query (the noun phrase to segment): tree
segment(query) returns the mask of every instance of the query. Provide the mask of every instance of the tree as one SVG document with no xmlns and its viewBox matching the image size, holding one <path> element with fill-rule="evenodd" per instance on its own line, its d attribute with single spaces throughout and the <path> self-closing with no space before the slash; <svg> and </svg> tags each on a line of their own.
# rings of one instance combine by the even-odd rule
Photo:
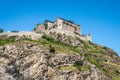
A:
<svg viewBox="0 0 120 80">
<path fill-rule="evenodd" d="M 20 32 L 16 30 L 12 30 L 14 31 L 10 31 L 13 32 Z"/>
<path fill-rule="evenodd" d="M 0 33 L 4 32 L 2 31 L 4 30 L 0 28 Z"/>
</svg>

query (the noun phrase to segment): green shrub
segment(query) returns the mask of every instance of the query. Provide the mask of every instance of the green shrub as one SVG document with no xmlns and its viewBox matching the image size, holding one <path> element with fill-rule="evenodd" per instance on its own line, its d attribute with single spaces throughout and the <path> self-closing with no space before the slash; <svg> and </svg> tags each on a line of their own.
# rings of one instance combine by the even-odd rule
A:
<svg viewBox="0 0 120 80">
<path fill-rule="evenodd" d="M 83 66 L 83 61 L 76 61 L 74 64 L 74 66 L 78 68 L 80 72 L 81 68 L 82 64 Z"/>
<path fill-rule="evenodd" d="M 57 41 L 52 38 L 45 35 L 44 35 L 41 37 L 49 42 L 48 44 L 52 44 L 53 46 L 53 44 L 58 45 L 64 47 L 66 47 L 75 51 L 78 52 L 78 50 L 76 50 L 78 46 L 74 46 L 61 42 Z"/>
<path fill-rule="evenodd" d="M 96 49 L 94 49 L 89 52 L 93 53 L 100 53 L 100 50 Z"/>
<path fill-rule="evenodd" d="M 55 43 L 56 41 L 52 38 L 48 37 L 45 35 L 43 35 L 42 38 L 45 39 L 50 42 Z"/>
<path fill-rule="evenodd" d="M 55 48 L 54 47 L 50 45 L 49 48 L 50 46 L 49 52 L 51 53 L 55 53 Z"/>
<path fill-rule="evenodd" d="M 89 66 L 85 64 L 83 64 L 82 68 L 81 66 L 81 71 L 86 71 L 90 70 L 90 66 Z"/>
<path fill-rule="evenodd" d="M 103 49 L 107 49 L 108 48 L 104 46 Z"/>
<path fill-rule="evenodd" d="M 17 36 L 10 36 L 9 38 L 5 39 L 0 39 L 0 45 L 3 45 L 8 43 L 15 42 L 15 37 Z"/>
<path fill-rule="evenodd" d="M 90 63 L 91 63 L 97 66 L 98 67 L 99 67 L 99 63 L 94 59 L 89 59 Z"/>
<path fill-rule="evenodd" d="M 95 45 L 90 41 L 88 41 L 90 45 Z"/>
</svg>

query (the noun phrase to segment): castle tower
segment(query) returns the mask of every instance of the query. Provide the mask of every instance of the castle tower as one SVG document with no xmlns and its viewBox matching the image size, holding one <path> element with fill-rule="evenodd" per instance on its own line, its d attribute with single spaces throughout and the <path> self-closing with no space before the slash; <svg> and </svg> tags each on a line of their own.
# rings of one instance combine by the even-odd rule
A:
<svg viewBox="0 0 120 80">
<path fill-rule="evenodd" d="M 72 32 L 76 34 L 81 35 L 81 29 L 79 25 L 74 24 L 74 22 L 63 19 L 59 17 L 56 19 L 57 28 L 60 29 Z"/>
<path fill-rule="evenodd" d="M 63 20 L 62 19 L 58 17 L 56 20 L 56 24 L 58 29 L 62 29 L 63 27 Z"/>
</svg>

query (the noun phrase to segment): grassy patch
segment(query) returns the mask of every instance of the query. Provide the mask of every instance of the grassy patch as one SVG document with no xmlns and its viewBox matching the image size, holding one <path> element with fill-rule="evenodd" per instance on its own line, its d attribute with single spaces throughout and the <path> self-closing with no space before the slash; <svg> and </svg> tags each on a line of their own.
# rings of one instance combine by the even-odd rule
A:
<svg viewBox="0 0 120 80">
<path fill-rule="evenodd" d="M 83 64 L 83 61 L 76 61 L 73 66 L 79 69 L 80 72 L 81 70 L 81 68 Z"/>
<path fill-rule="evenodd" d="M 76 37 L 76 39 L 80 41 L 80 43 L 82 43 L 83 44 L 85 49 L 89 48 L 88 44 L 87 44 L 82 40 L 80 38 Z"/>
<path fill-rule="evenodd" d="M 98 62 L 96 60 L 89 57 L 90 58 L 87 58 L 90 63 L 95 65 L 97 65 L 95 66 L 99 68 L 100 66 Z"/>
<path fill-rule="evenodd" d="M 17 36 L 11 36 L 7 39 L 0 39 L 0 46 L 10 43 L 15 42 L 15 37 Z"/>
<path fill-rule="evenodd" d="M 102 53 L 104 52 L 100 49 L 93 49 L 89 52 L 94 53 Z"/>
<path fill-rule="evenodd" d="M 57 43 L 57 41 L 56 41 L 52 38 L 48 37 L 44 35 L 43 34 L 42 38 L 48 41 L 53 43 Z"/>
<path fill-rule="evenodd" d="M 93 64 L 97 66 L 99 66 L 98 63 L 95 59 L 89 59 L 89 61 Z"/>
<path fill-rule="evenodd" d="M 81 66 L 81 71 L 86 71 L 90 70 L 90 67 L 84 64 Z"/>
<path fill-rule="evenodd" d="M 65 43 L 59 42 L 50 37 L 48 37 L 44 35 L 44 36 L 41 37 L 45 40 L 41 41 L 41 43 L 44 45 L 49 44 L 50 45 L 54 45 L 64 48 L 64 49 L 67 48 L 70 50 L 72 50 L 78 52 L 80 50 L 77 50 L 78 46 L 73 46 Z"/>
<path fill-rule="evenodd" d="M 51 44 L 49 47 L 50 48 L 49 51 L 51 53 L 55 53 L 56 50 L 55 49 Z"/>
<path fill-rule="evenodd" d="M 94 46 L 94 44 L 90 41 L 88 41 L 89 44 Z"/>
</svg>

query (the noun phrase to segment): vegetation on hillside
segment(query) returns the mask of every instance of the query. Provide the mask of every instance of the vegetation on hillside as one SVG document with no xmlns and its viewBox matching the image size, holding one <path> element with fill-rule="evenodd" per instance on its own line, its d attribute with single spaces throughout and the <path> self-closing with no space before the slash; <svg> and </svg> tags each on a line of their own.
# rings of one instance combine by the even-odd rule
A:
<svg viewBox="0 0 120 80">
<path fill-rule="evenodd" d="M 15 37 L 17 36 L 10 36 L 9 38 L 5 39 L 0 39 L 0 46 L 2 46 L 2 45 L 10 43 L 15 42 Z"/>
<path fill-rule="evenodd" d="M 67 53 L 65 54 L 76 52 L 74 53 L 78 53 L 83 56 L 84 56 L 86 60 L 87 60 L 92 64 L 96 66 L 98 68 L 106 75 L 112 77 L 113 80 L 120 80 L 120 66 L 117 61 L 119 61 L 120 59 L 116 54 L 116 53 L 109 49 L 109 48 L 102 46 L 100 46 L 91 42 L 90 41 L 86 42 L 78 38 L 76 39 L 80 41 L 83 46 L 82 47 L 80 46 L 73 46 L 69 44 L 64 43 L 57 41 L 54 39 L 45 35 L 44 36 L 43 34 L 42 39 L 38 40 L 33 40 L 29 38 L 24 38 L 23 41 L 25 41 L 39 44 L 43 45 L 46 49 L 49 49 L 50 53 Z M 83 71 L 88 70 L 91 68 L 87 65 L 85 65 L 83 61 L 78 61 L 72 66 L 62 68 L 64 67 L 61 68 L 61 69 L 68 68 L 66 69 L 70 68 L 70 69 L 74 67 L 78 68 L 78 70 Z M 16 42 L 17 42 L 16 40 L 16 36 L 11 36 L 11 37 L 4 39 L 0 39 L 0 46 L 11 43 Z M 81 51 L 82 50 L 84 51 Z"/>
</svg>

